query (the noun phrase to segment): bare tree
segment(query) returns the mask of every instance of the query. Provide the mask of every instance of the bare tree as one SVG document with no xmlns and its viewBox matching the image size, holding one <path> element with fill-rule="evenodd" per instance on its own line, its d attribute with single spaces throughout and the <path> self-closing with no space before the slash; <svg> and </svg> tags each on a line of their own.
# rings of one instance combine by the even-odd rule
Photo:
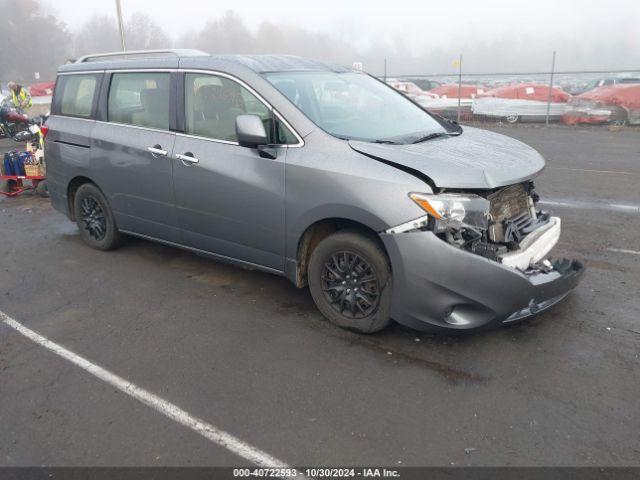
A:
<svg viewBox="0 0 640 480">
<path fill-rule="evenodd" d="M 94 15 L 77 31 L 74 41 L 74 53 L 76 57 L 91 53 L 116 51 L 121 49 L 118 30 L 115 17 Z"/>
<path fill-rule="evenodd" d="M 185 39 L 194 43 L 190 46 L 212 53 L 255 53 L 255 40 L 253 35 L 245 25 L 241 17 L 236 13 L 232 11 L 227 11 L 220 19 L 209 19 L 201 31 L 197 34 Z"/>
<path fill-rule="evenodd" d="M 363 62 L 365 70 L 375 74 L 382 74 L 384 58 L 389 60 L 389 74 L 412 73 L 454 72 L 453 61 L 460 52 L 465 52 L 465 71 L 491 71 L 540 70 L 548 67 L 548 53 L 562 45 L 562 67 L 567 69 L 594 68 L 635 68 L 640 60 L 640 45 L 633 35 L 635 25 L 632 19 L 618 26 L 619 34 L 611 38 L 601 35 L 595 40 L 579 37 L 570 33 L 535 39 L 525 34 L 505 30 L 501 38 L 490 36 L 470 39 L 469 35 L 453 30 L 447 44 L 430 45 L 427 33 L 423 45 L 410 44 L 403 34 L 392 38 L 362 38 L 357 30 L 348 26 L 342 30 L 316 31 L 289 24 L 263 22 L 255 29 L 248 28 L 241 16 L 230 10 L 221 16 L 209 19 L 201 29 L 192 28 L 175 41 L 147 12 L 138 12 L 125 19 L 125 33 L 129 49 L 157 49 L 170 47 L 195 48 L 212 53 L 236 53 L 261 54 L 272 53 L 300 55 L 348 65 L 355 61 Z M 91 53 L 120 50 L 116 19 L 109 16 L 92 16 L 71 35 L 64 22 L 44 10 L 39 0 L 0 0 L 0 60 L 2 67 L 0 80 L 35 81 L 34 72 L 39 72 L 42 80 L 53 79 L 57 67 L 69 58 Z"/>
<path fill-rule="evenodd" d="M 58 66 L 66 61 L 70 54 L 71 37 L 65 25 L 52 15 L 42 10 L 41 5 L 35 0 L 21 0 L 19 4 L 6 0 L 0 0 L 0 10 L 2 14 L 0 18 L 0 64 L 3 68 L 1 75 L 2 80 L 16 80 L 24 82 L 32 82 L 36 81 L 34 73 L 38 71 L 42 80 L 53 79 Z"/>
<path fill-rule="evenodd" d="M 147 13 L 137 12 L 132 15 L 129 19 L 125 21 L 125 35 L 127 48 L 132 50 L 149 49 L 157 49 L 170 48 L 172 43 L 170 38 L 162 29 Z"/>
</svg>

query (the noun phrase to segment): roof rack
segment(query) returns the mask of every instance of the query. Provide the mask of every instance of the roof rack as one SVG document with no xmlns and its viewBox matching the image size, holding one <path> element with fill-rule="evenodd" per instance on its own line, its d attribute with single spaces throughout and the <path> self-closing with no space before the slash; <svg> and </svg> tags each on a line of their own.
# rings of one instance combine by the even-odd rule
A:
<svg viewBox="0 0 640 480">
<path fill-rule="evenodd" d="M 207 56 L 208 54 L 199 50 L 181 49 L 167 49 L 163 50 L 147 50 L 125 51 L 111 52 L 86 55 L 78 59 L 75 63 L 82 63 L 99 60 L 104 58 L 108 59 L 111 57 L 134 57 L 155 56 L 159 54 L 173 55 L 177 58 L 191 56 Z"/>
</svg>

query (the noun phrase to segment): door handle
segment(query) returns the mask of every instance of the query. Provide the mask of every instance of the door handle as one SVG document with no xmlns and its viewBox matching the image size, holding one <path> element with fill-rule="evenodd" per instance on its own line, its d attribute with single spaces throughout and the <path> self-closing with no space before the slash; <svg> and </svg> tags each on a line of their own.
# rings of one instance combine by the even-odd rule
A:
<svg viewBox="0 0 640 480">
<path fill-rule="evenodd" d="M 157 144 L 152 147 L 148 147 L 147 149 L 154 157 L 161 156 L 167 156 L 168 152 L 167 151 L 162 149 L 161 145 Z"/>
<path fill-rule="evenodd" d="M 190 165 L 198 163 L 200 161 L 190 152 L 185 152 L 185 154 L 177 154 L 176 153 L 175 158 L 181 161 L 185 165 Z"/>
</svg>

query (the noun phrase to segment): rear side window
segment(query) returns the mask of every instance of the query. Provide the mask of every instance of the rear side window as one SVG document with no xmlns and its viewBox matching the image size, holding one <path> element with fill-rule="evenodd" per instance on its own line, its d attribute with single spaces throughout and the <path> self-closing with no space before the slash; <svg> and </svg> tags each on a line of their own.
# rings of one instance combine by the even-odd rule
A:
<svg viewBox="0 0 640 480">
<path fill-rule="evenodd" d="M 95 97 L 96 99 L 99 75 L 93 74 L 79 74 L 75 75 L 64 75 L 59 78 L 59 87 L 56 88 L 56 98 L 54 110 L 58 110 L 56 113 L 61 115 L 85 118 L 91 117 Z"/>
<path fill-rule="evenodd" d="M 169 130 L 170 104 L 170 73 L 145 72 L 143 73 L 119 73 L 113 74 L 109 91 L 107 121 L 137 126 L 165 130 Z"/>
</svg>

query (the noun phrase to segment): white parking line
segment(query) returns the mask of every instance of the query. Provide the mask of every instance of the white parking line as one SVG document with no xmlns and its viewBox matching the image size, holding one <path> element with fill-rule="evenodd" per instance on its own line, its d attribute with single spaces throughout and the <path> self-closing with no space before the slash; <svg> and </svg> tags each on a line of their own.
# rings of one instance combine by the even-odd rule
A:
<svg viewBox="0 0 640 480">
<path fill-rule="evenodd" d="M 613 203 L 590 202 L 558 199 L 559 200 L 547 199 L 542 199 L 539 203 L 547 205 L 565 207 L 583 209 L 608 210 L 629 213 L 640 213 L 640 205 L 619 204 Z"/>
<path fill-rule="evenodd" d="M 640 255 L 640 251 L 636 251 L 627 249 L 611 248 L 607 248 L 608 251 L 612 251 L 613 252 L 629 254 Z"/>
<path fill-rule="evenodd" d="M 42 347 L 69 361 L 94 376 L 118 389 L 127 395 L 154 409 L 174 421 L 194 431 L 212 442 L 261 467 L 274 467 L 289 468 L 286 463 L 262 451 L 226 432 L 190 414 L 179 407 L 97 365 L 31 330 L 4 313 L 0 311 L 0 320 L 5 324 Z"/>
<path fill-rule="evenodd" d="M 632 172 L 618 171 L 601 170 L 593 169 L 570 168 L 560 167 L 547 167 L 547 169 L 582 172 L 593 173 L 612 174 L 629 175 L 634 176 L 638 174 Z"/>
</svg>

